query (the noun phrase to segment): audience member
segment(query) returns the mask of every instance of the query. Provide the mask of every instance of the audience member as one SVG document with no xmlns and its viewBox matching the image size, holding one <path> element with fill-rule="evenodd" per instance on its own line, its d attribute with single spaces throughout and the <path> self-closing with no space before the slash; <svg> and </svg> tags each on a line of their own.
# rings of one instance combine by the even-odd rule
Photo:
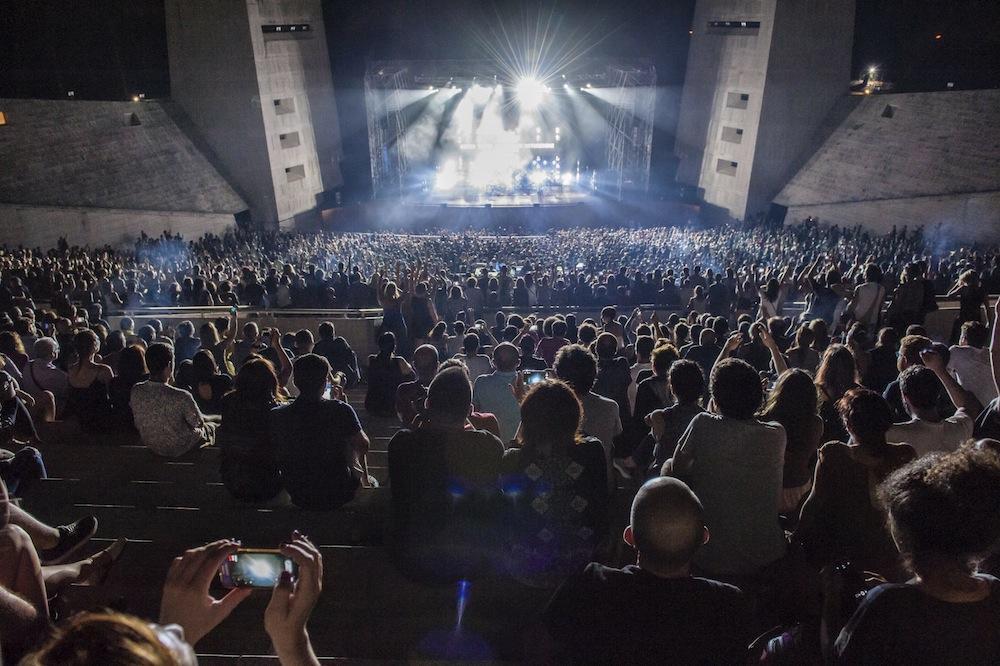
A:
<svg viewBox="0 0 1000 666">
<path fill-rule="evenodd" d="M 694 575 L 692 562 L 701 548 L 710 541 L 710 529 L 706 526 L 708 513 L 692 490 L 678 479 L 657 478 L 642 486 L 632 504 L 630 524 L 623 539 L 636 550 L 636 563 L 617 570 L 595 562 L 563 583 L 544 612 L 545 625 L 561 649 L 559 658 L 581 663 L 701 663 L 742 663 L 752 632 L 749 605 L 737 587 Z"/>
<path fill-rule="evenodd" d="M 500 464 L 505 447 L 497 437 L 484 431 L 466 429 L 466 421 L 472 409 L 472 389 L 467 375 L 461 367 L 451 367 L 438 373 L 428 388 L 425 413 L 418 427 L 398 431 L 388 443 L 388 457 L 392 519 L 392 548 L 398 566 L 412 578 L 430 581 L 453 581 L 483 573 L 494 560 L 499 541 L 496 523 L 498 509 Z"/>
<path fill-rule="evenodd" d="M 142 443 L 159 456 L 178 457 L 194 449 L 214 444 L 217 421 L 202 414 L 191 394 L 184 390 L 170 385 L 174 369 L 173 351 L 167 344 L 155 343 L 146 350 L 146 364 L 149 371 L 149 379 L 134 385 L 129 402 Z"/>
<path fill-rule="evenodd" d="M 366 457 L 370 443 L 353 408 L 343 401 L 343 387 L 334 386 L 330 398 L 324 397 L 330 377 L 330 367 L 325 358 L 314 354 L 306 354 L 295 359 L 293 377 L 300 394 L 291 403 L 275 407 L 270 411 L 269 433 L 280 466 L 283 486 L 297 507 L 309 509 L 334 509 L 352 500 L 360 486 L 371 486 Z"/>
<path fill-rule="evenodd" d="M 514 439 L 521 421 L 521 408 L 512 388 L 519 380 L 517 368 L 520 358 L 517 348 L 512 343 L 504 342 L 493 348 L 492 363 L 494 369 L 492 373 L 478 376 L 474 381 L 473 396 L 473 403 L 477 411 L 495 414 L 499 423 L 501 440 L 506 444 Z"/>
</svg>

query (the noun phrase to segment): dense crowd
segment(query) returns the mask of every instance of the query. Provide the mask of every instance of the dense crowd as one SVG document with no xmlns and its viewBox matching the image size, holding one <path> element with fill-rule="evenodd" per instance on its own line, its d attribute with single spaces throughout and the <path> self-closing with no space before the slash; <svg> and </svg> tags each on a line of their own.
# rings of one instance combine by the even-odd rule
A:
<svg viewBox="0 0 1000 666">
<path fill-rule="evenodd" d="M 10 494 L 28 497 L 44 472 L 43 424 L 63 420 L 98 438 L 126 431 L 159 456 L 178 458 L 208 445 L 220 448 L 220 479 L 235 499 L 333 512 L 378 483 L 368 470 L 369 439 L 345 390 L 360 385 L 369 417 L 396 420 L 401 427 L 388 444 L 389 548 L 396 567 L 413 581 L 435 584 L 502 576 L 515 586 L 552 591 L 536 618 L 547 639 L 535 646 L 547 659 L 594 663 L 996 663 L 1000 658 L 1000 359 L 1000 331 L 988 295 L 1000 278 L 996 248 L 934 250 L 921 233 L 872 234 L 807 225 L 787 230 L 583 230 L 539 236 L 345 234 L 142 239 L 132 250 L 16 250 L 0 253 L 1 475 Z M 5 650 L 31 652 L 27 664 L 97 663 L 95 645 L 118 641 L 153 651 L 164 665 L 192 663 L 191 647 L 247 596 L 243 589 L 213 600 L 207 584 L 238 544 L 225 540 L 183 554 L 169 573 L 158 625 L 115 614 L 79 616 L 52 632 L 47 601 L 69 583 L 99 584 L 126 545 L 122 539 L 90 558 L 74 558 L 98 527 L 93 516 L 53 528 L 4 499 L 0 573 L 0 640 Z M 323 558 L 308 539 L 296 533 L 282 550 L 299 565 L 299 579 L 281 578 L 264 623 L 282 663 L 312 663 L 306 623 L 320 591 Z M 283 331 L 240 320 L 239 307 L 329 307 L 346 303 L 383 309 L 376 353 L 362 360 L 330 321 L 313 330 Z M 109 325 L 103 313 L 151 304 L 231 305 L 229 317 L 172 328 L 154 318 Z M 942 293 L 960 301 L 952 340 L 932 340 L 922 324 Z M 801 313 L 785 310 L 791 300 L 805 300 Z"/>
</svg>

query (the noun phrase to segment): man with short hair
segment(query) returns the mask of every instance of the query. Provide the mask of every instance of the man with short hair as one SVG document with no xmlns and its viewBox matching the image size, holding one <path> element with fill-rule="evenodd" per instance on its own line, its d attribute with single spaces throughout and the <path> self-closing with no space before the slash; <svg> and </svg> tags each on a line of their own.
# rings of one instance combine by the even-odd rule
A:
<svg viewBox="0 0 1000 666">
<path fill-rule="evenodd" d="M 592 391 L 597 375 L 597 358 L 583 345 L 567 345 L 560 350 L 555 359 L 554 370 L 556 377 L 568 383 L 580 400 L 584 411 L 581 429 L 585 434 L 600 439 L 604 448 L 609 466 L 609 483 L 613 482 L 610 465 L 613 454 L 614 440 L 623 430 L 618 403 L 612 400 L 598 395 Z"/>
<path fill-rule="evenodd" d="M 333 348 L 334 344 L 333 342 L 336 336 L 334 324 L 328 321 L 324 321 L 319 325 L 318 330 L 319 340 L 315 342 L 312 352 L 324 357 L 332 366 L 334 365 Z"/>
<path fill-rule="evenodd" d="M 258 325 L 251 321 L 244 324 L 242 331 L 242 338 L 234 344 L 232 355 L 232 359 L 233 365 L 237 372 L 242 366 L 248 357 L 252 354 L 261 352 L 264 346 L 262 342 Z"/>
<path fill-rule="evenodd" d="M 439 357 L 437 349 L 433 346 L 428 344 L 422 344 L 414 351 L 412 365 L 416 376 L 415 380 L 402 383 L 397 388 L 395 404 L 397 415 L 404 428 L 415 427 L 415 421 L 424 411 L 427 388 L 437 372 L 439 365 Z"/>
<path fill-rule="evenodd" d="M 543 371 L 549 367 L 545 360 L 535 355 L 536 345 L 534 338 L 529 335 L 521 336 L 519 343 L 521 358 L 519 366 L 519 370 L 528 370 Z"/>
<path fill-rule="evenodd" d="M 894 421 L 900 422 L 911 418 L 904 407 L 901 393 L 899 376 L 910 366 L 921 365 L 920 352 L 933 348 L 933 342 L 924 335 L 906 335 L 901 339 L 897 359 L 897 369 L 900 375 L 887 386 L 883 394 L 890 406 Z"/>
<path fill-rule="evenodd" d="M 912 418 L 904 423 L 895 424 L 886 434 L 886 440 L 891 443 L 906 443 L 911 445 L 919 456 L 936 451 L 953 451 L 973 435 L 974 421 L 962 407 L 950 417 L 943 419 L 937 407 L 943 387 L 938 377 L 932 369 L 921 365 L 912 365 L 901 373 L 899 382 L 905 409 Z"/>
<path fill-rule="evenodd" d="M 501 439 L 505 445 L 513 440 L 520 424 L 520 404 L 511 389 L 517 382 L 517 368 L 520 358 L 517 348 L 511 343 L 505 342 L 494 347 L 492 359 L 495 369 L 491 374 L 479 376 L 474 383 L 473 400 L 476 410 L 480 412 L 493 413 L 498 419 Z"/>
<path fill-rule="evenodd" d="M 467 578 L 481 572 L 499 548 L 496 508 L 499 497 L 500 462 L 505 448 L 497 437 L 482 430 L 466 430 L 466 422 L 472 411 L 472 389 L 463 367 L 451 367 L 438 372 L 428 388 L 425 413 L 418 428 L 398 430 L 388 444 L 388 462 L 391 496 L 394 559 L 405 574 L 419 580 L 443 582 Z"/>
<path fill-rule="evenodd" d="M 33 358 L 24 366 L 21 388 L 35 399 L 37 407 L 44 407 L 44 420 L 50 421 L 55 419 L 58 406 L 62 406 L 67 396 L 68 384 L 67 374 L 54 365 L 58 354 L 58 345 L 54 339 L 49 337 L 41 337 L 35 340 L 33 348 Z M 47 397 L 46 392 L 51 393 L 51 398 Z"/>
<path fill-rule="evenodd" d="M 562 651 L 557 658 L 589 663 L 625 663 L 734 664 L 742 661 L 753 632 L 749 605 L 739 589 L 726 583 L 692 575 L 692 558 L 710 538 L 701 502 L 688 486 L 677 479 L 659 478 L 642 485 L 632 504 L 630 524 L 624 534 L 624 541 L 637 550 L 636 563 L 617 570 L 592 562 L 585 570 L 566 580 L 554 595 L 543 615 L 545 626 Z"/>
<path fill-rule="evenodd" d="M 489 357 L 480 353 L 480 338 L 477 333 L 469 332 L 463 339 L 463 353 L 457 354 L 455 358 L 464 362 L 467 368 L 470 379 L 474 381 L 481 375 L 490 374 L 493 370 L 493 365 Z"/>
<path fill-rule="evenodd" d="M 640 335 L 637 339 L 635 345 L 636 361 L 630 368 L 631 383 L 628 386 L 627 390 L 630 408 L 628 413 L 635 414 L 636 395 L 638 388 L 639 374 L 645 370 L 652 370 L 652 364 L 651 357 L 657 341 L 651 336 L 647 335 Z"/>
<path fill-rule="evenodd" d="M 300 356 L 313 353 L 314 341 L 311 331 L 306 329 L 302 329 L 295 333 L 295 347 L 294 351 L 296 356 Z"/>
<path fill-rule="evenodd" d="M 543 359 L 550 368 L 554 362 L 556 354 L 561 348 L 569 343 L 565 336 L 567 332 L 567 325 L 565 321 L 557 319 L 551 323 L 551 335 L 542 338 L 537 344 L 534 352 Z"/>
<path fill-rule="evenodd" d="M 293 377 L 300 394 L 291 402 L 271 409 L 269 432 L 279 460 L 284 486 L 296 506 L 307 509 L 334 509 L 352 500 L 359 486 L 370 486 L 366 457 L 369 447 L 369 441 L 353 408 L 342 400 L 342 389 L 335 386 L 333 399 L 324 398 L 324 394 L 330 374 L 330 367 L 326 359 L 315 354 L 305 354 L 295 359 L 293 366 Z"/>
<path fill-rule="evenodd" d="M 719 362 L 710 375 L 710 393 L 718 413 L 703 412 L 694 416 L 679 442 L 672 458 L 664 464 L 663 474 L 684 479 L 699 496 L 705 507 L 706 524 L 715 536 L 711 543 L 694 556 L 699 569 L 717 576 L 753 576 L 784 556 L 786 545 L 783 529 L 778 521 L 778 512 L 782 497 L 784 456 L 786 436 L 783 426 L 776 423 L 764 423 L 754 418 L 764 398 L 758 372 L 744 361 L 730 358 Z"/>
<path fill-rule="evenodd" d="M 962 324 L 959 344 L 951 347 L 948 368 L 962 387 L 975 395 L 981 405 L 987 405 L 999 395 L 990 368 L 990 352 L 986 347 L 989 337 L 989 330 L 979 321 L 969 321 Z"/>
<path fill-rule="evenodd" d="M 138 383 L 132 389 L 129 402 L 141 440 L 150 450 L 159 455 L 169 457 L 178 457 L 194 449 L 213 444 L 218 417 L 210 417 L 202 414 L 190 393 L 171 385 L 174 368 L 174 354 L 171 347 L 163 343 L 153 343 L 146 351 L 145 357 L 150 376 L 149 380 Z"/>
<path fill-rule="evenodd" d="M 682 354 L 683 358 L 693 361 L 701 367 L 703 374 L 707 377 L 711 374 L 712 368 L 721 352 L 721 348 L 718 343 L 718 338 L 717 334 L 713 329 L 705 328 L 700 332 L 698 344 L 691 346 L 687 351 Z"/>
</svg>

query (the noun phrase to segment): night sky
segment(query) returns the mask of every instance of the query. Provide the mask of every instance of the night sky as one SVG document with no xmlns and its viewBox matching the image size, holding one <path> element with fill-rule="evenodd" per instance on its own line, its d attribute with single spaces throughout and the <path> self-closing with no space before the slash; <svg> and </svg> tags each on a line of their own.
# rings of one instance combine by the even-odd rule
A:
<svg viewBox="0 0 1000 666">
<path fill-rule="evenodd" d="M 684 71 L 693 0 L 588 0 L 552 3 L 466 0 L 324 0 L 324 14 L 345 152 L 345 172 L 367 173 L 367 138 L 360 90 L 366 58 L 464 58 L 484 56 L 479 42 L 501 16 L 508 29 L 549 16 L 560 25 L 555 38 L 593 46 L 589 55 L 652 57 L 664 95 L 659 102 L 653 161 L 653 182 L 671 170 L 672 124 Z M 62 98 L 72 89 L 78 99 L 127 99 L 139 91 L 152 98 L 169 96 L 163 0 L 31 0 L 27 2 L 0 0 L 0 96 Z M 852 75 L 874 64 L 897 91 L 941 90 L 951 81 L 956 89 L 1000 87 L 1000 2 L 994 0 L 858 0 Z"/>
</svg>

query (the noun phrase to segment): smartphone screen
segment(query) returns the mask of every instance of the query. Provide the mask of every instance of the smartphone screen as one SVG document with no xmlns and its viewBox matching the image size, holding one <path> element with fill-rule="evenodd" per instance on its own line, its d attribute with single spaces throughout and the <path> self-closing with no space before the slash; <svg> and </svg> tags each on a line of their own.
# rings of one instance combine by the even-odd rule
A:
<svg viewBox="0 0 1000 666">
<path fill-rule="evenodd" d="M 288 571 L 293 577 L 297 577 L 297 567 L 294 562 L 276 550 L 264 549 L 240 549 L 225 560 L 220 570 L 220 579 L 223 586 L 229 588 L 243 587 L 266 588 L 273 588 L 283 571 Z"/>
<path fill-rule="evenodd" d="M 544 381 L 546 377 L 546 371 L 525 371 L 525 379 L 524 377 L 525 384 L 530 385 L 538 383 Z"/>
</svg>

